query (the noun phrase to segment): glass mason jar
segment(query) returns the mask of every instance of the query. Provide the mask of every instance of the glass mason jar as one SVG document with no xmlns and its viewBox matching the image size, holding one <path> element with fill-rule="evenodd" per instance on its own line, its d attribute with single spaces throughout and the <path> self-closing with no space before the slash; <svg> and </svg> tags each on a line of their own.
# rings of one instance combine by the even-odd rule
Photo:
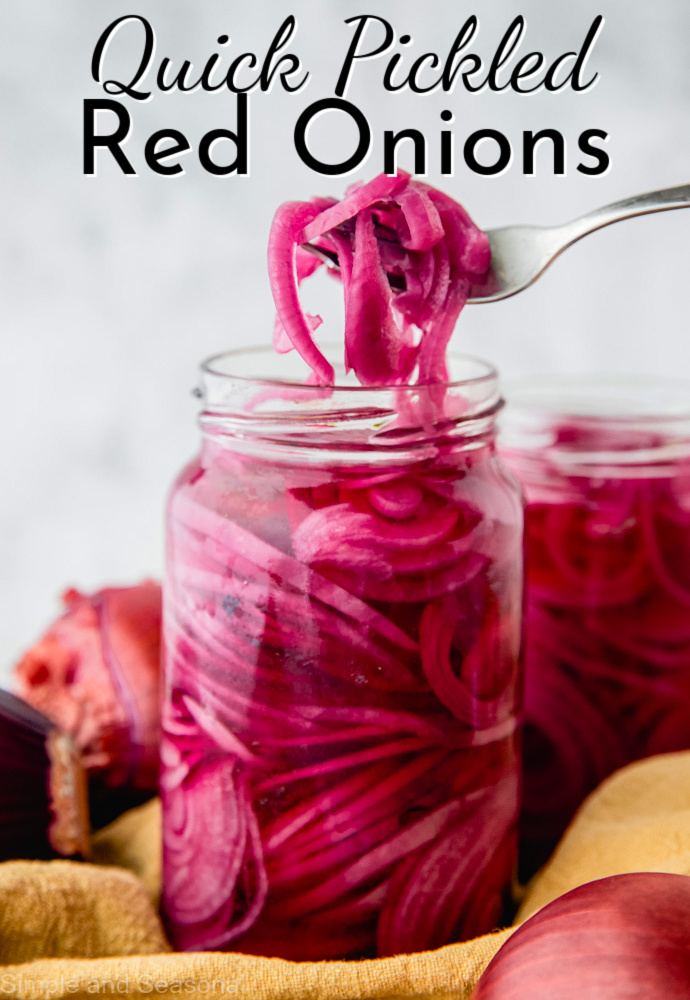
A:
<svg viewBox="0 0 690 1000">
<path fill-rule="evenodd" d="M 179 950 L 224 949 L 302 960 L 385 955 L 434 947 L 492 929 L 499 919 L 515 866 L 519 771 L 516 742 L 522 609 L 522 506 L 519 488 L 496 456 L 493 421 L 501 404 L 495 372 L 481 361 L 458 359 L 449 385 L 372 388 L 344 384 L 328 389 L 302 384 L 298 358 L 255 351 L 220 355 L 202 366 L 202 449 L 174 484 L 168 511 L 168 553 L 164 603 L 166 693 L 163 716 L 162 788 L 164 839 L 164 911 L 172 940 Z"/>
<path fill-rule="evenodd" d="M 523 833 L 535 866 L 542 861 L 587 793 L 619 766 L 652 753 L 690 748 L 690 384 L 652 379 L 583 378 L 534 380 L 513 386 L 502 422 L 500 448 L 504 458 L 521 481 L 526 494 L 527 596 Z"/>
</svg>

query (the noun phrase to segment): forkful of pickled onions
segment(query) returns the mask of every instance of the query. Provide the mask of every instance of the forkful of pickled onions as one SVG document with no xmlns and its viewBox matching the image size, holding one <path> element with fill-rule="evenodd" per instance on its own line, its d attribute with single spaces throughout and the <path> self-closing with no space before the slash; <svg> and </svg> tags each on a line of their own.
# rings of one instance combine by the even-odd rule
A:
<svg viewBox="0 0 690 1000">
<path fill-rule="evenodd" d="M 567 223 L 549 227 L 525 225 L 516 225 L 491 229 L 486 232 L 491 252 L 490 267 L 472 283 L 467 299 L 467 303 L 487 303 L 509 297 L 530 286 L 564 250 L 585 236 L 611 224 L 637 216 L 673 209 L 690 207 L 690 184 L 643 193 L 602 207 Z M 340 269 L 336 251 L 310 243 L 303 243 L 303 248 L 322 260 L 329 268 Z M 391 288 L 400 290 L 406 287 L 404 277 L 392 272 L 387 275 Z"/>
</svg>

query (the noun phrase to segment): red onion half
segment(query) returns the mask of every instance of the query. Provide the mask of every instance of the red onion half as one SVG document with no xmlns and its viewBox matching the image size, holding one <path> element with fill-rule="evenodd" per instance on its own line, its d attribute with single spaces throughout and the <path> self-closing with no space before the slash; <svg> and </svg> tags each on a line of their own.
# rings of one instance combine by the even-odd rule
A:
<svg viewBox="0 0 690 1000">
<path fill-rule="evenodd" d="M 613 876 L 585 884 L 560 897 L 534 915 L 507 940 L 490 963 L 472 995 L 472 1000 L 600 1000 L 687 1000 L 690 995 L 690 876 L 662 873 L 633 873 Z"/>
<path fill-rule="evenodd" d="M 160 726 L 159 688 L 160 672 L 161 589 L 157 582 L 145 581 L 135 587 L 105 588 L 89 595 L 70 589 L 63 595 L 64 613 L 50 626 L 38 642 L 25 653 L 15 669 L 14 691 L 68 733 L 81 751 L 83 763 L 90 780 L 92 819 L 96 827 L 110 821 L 121 811 L 153 795 L 157 787 Z"/>
</svg>

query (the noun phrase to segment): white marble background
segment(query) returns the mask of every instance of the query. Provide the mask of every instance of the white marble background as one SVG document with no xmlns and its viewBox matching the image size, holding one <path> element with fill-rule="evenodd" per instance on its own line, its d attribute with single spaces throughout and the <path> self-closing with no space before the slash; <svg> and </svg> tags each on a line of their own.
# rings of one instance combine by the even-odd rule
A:
<svg viewBox="0 0 690 1000">
<path fill-rule="evenodd" d="M 517 142 L 523 129 L 558 127 L 570 144 L 568 176 L 555 179 L 543 165 L 536 178 L 523 177 L 519 160 L 500 178 L 479 178 L 460 163 L 453 178 L 441 179 L 434 159 L 428 177 L 465 203 L 480 225 L 556 222 L 636 191 L 690 181 L 690 4 L 685 0 L 522 0 L 425 0 L 303 0 L 244 3 L 227 0 L 3 0 L 0 12 L 0 373 L 0 677 L 56 610 L 58 593 L 68 584 L 88 588 L 161 574 L 163 503 L 171 478 L 196 447 L 195 404 L 189 393 L 200 358 L 228 347 L 267 342 L 273 315 L 263 259 L 272 212 L 280 201 L 320 193 L 340 194 L 346 181 L 319 177 L 302 165 L 292 147 L 292 127 L 302 107 L 331 93 L 350 35 L 343 18 L 363 13 L 381 14 L 414 38 L 413 52 L 444 51 L 470 12 L 481 18 L 476 49 L 487 56 L 516 13 L 527 17 L 525 48 L 540 48 L 553 56 L 578 45 L 596 13 L 607 19 L 590 65 L 601 78 L 588 94 L 515 94 L 386 95 L 381 86 L 381 62 L 362 68 L 347 96 L 364 109 L 376 133 L 413 125 L 436 135 L 442 108 L 453 109 L 459 146 L 474 128 L 495 127 Z M 530 372 L 626 371 L 684 375 L 688 369 L 690 213 L 676 212 L 612 227 L 569 251 L 534 289 L 503 304 L 467 309 L 455 345 L 488 357 L 508 376 Z M 300 25 L 294 47 L 313 76 L 306 91 L 290 97 L 278 91 L 251 97 L 251 177 L 215 178 L 187 156 L 185 177 L 169 179 L 147 173 L 129 179 L 105 163 L 97 179 L 81 175 L 82 100 L 103 95 L 90 76 L 91 51 L 107 23 L 125 13 L 144 13 L 156 27 L 160 55 L 204 61 L 222 32 L 232 35 L 234 50 L 263 50 L 285 14 L 294 12 Z M 144 140 L 157 128 L 177 127 L 196 143 L 205 130 L 234 124 L 234 97 L 167 94 L 132 109 L 135 130 L 127 148 L 141 164 Z M 610 172 L 594 179 L 577 173 L 576 136 L 591 126 L 609 131 Z M 360 176 L 371 176 L 382 168 L 379 142 Z M 347 129 L 332 140 L 346 143 Z"/>
</svg>

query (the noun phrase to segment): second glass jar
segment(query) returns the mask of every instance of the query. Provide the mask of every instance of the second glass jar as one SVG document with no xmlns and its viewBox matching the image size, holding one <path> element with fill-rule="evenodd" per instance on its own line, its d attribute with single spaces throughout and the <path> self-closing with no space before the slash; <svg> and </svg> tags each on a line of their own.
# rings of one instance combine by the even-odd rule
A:
<svg viewBox="0 0 690 1000">
<path fill-rule="evenodd" d="M 651 754 L 690 748 L 690 384 L 661 379 L 583 377 L 526 380 L 511 387 L 501 435 L 501 451 L 526 491 L 527 603 L 524 757 L 525 775 L 522 827 L 525 874 L 543 862 L 585 796 L 610 773 L 629 762 Z"/>
<path fill-rule="evenodd" d="M 284 380 L 290 360 L 259 351 L 217 357 L 203 367 L 202 451 L 179 476 L 170 498 L 164 620 L 166 684 L 161 786 L 164 814 L 164 915 L 175 947 L 186 950 L 225 949 L 300 960 L 388 955 L 429 949 L 490 930 L 498 923 L 515 867 L 519 772 L 516 738 L 522 605 L 522 510 L 519 489 L 496 457 L 494 419 L 501 404 L 494 370 L 473 359 L 454 360 L 455 380 L 447 385 L 372 389 L 346 385 L 325 389 Z M 255 377 L 279 363 L 283 380 Z"/>
</svg>

